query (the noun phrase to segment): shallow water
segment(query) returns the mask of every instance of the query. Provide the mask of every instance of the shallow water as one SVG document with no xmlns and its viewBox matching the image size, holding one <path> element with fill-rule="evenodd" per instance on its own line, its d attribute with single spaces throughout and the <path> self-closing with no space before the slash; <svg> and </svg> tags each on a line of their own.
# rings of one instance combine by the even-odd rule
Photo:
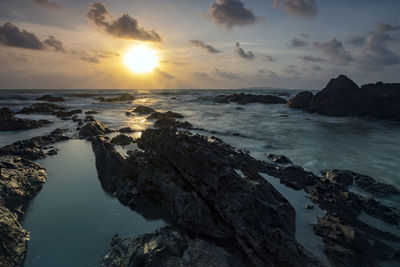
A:
<svg viewBox="0 0 400 267">
<path fill-rule="evenodd" d="M 185 120 L 206 131 L 195 131 L 201 134 L 216 136 L 237 148 L 247 150 L 257 159 L 265 160 L 268 153 L 286 155 L 296 164 L 318 175 L 320 171 L 327 169 L 345 169 L 369 175 L 379 181 L 395 185 L 400 189 L 400 126 L 398 122 L 372 121 L 360 118 L 336 118 L 309 114 L 301 111 L 290 109 L 283 105 L 250 104 L 246 105 L 230 104 L 217 104 L 212 101 L 213 97 L 219 94 L 229 94 L 241 92 L 236 90 L 68 90 L 0 91 L 0 106 L 8 106 L 15 111 L 36 102 L 37 97 L 46 94 L 64 97 L 67 101 L 59 104 L 75 109 L 96 110 L 101 112 L 93 116 L 115 130 L 127 126 L 139 131 L 132 136 L 139 137 L 141 131 L 152 126 L 152 122 L 146 120 L 146 116 L 126 116 L 125 111 L 131 111 L 139 104 L 148 105 L 160 111 L 174 111 L 184 114 Z M 60 155 L 46 159 L 43 163 L 48 170 L 49 179 L 28 210 L 24 224 L 32 233 L 32 241 L 29 245 L 27 262 L 28 266 L 36 266 L 38 255 L 42 260 L 45 254 L 60 263 L 65 255 L 77 260 L 71 263 L 71 259 L 64 259 L 73 267 L 75 262 L 93 263 L 95 258 L 103 256 L 113 233 L 132 236 L 151 231 L 164 222 L 158 221 L 148 222 L 138 214 L 124 207 L 116 200 L 102 191 L 95 171 L 93 155 L 89 143 L 82 141 L 70 141 L 62 145 L 56 145 L 60 149 Z M 319 213 L 318 209 L 311 211 L 304 208 L 308 200 L 304 198 L 303 193 L 291 190 L 279 184 L 278 180 L 270 181 L 292 204 L 296 209 L 297 240 L 324 261 L 320 239 L 313 232 L 310 225 Z M 69 135 L 73 135 L 76 124 L 49 116 L 34 115 L 27 118 L 44 118 L 55 122 L 50 126 L 23 132 L 0 132 L 0 146 L 33 136 L 46 134 L 57 127 L 70 129 Z M 100 103 L 92 98 L 99 96 L 112 96 L 129 92 L 138 97 L 135 101 L 123 103 Z M 69 232 L 63 242 L 58 243 L 60 251 L 54 253 L 54 257 L 46 252 L 49 246 L 65 227 Z M 266 94 L 280 94 L 282 90 L 271 91 L 265 90 L 252 90 L 247 93 Z M 400 199 L 384 199 L 383 203 L 400 208 Z M 96 248 L 74 249 L 75 241 L 80 239 L 82 234 L 84 238 L 80 242 L 83 246 Z M 117 149 L 125 155 L 127 149 L 136 148 L 132 146 L 124 148 Z M 89 228 L 93 228 L 92 236 L 85 235 Z M 352 191 L 365 193 L 358 188 L 353 186 Z M 64 207 L 63 212 L 57 213 L 58 207 Z M 283 91 L 292 95 L 297 91 Z M 101 244 L 102 249 L 97 250 L 97 243 Z M 53 230 L 53 234 L 49 233 L 46 228 Z M 91 261 L 85 259 L 89 254 Z M 68 225 L 62 222 L 68 219 Z M 119 216 L 125 219 L 118 221 Z"/>
<path fill-rule="evenodd" d="M 23 227 L 29 231 L 31 236 L 24 266 L 29 267 L 41 266 L 45 267 L 62 266 L 97 266 L 108 250 L 111 239 L 114 234 L 133 237 L 146 233 L 150 233 L 166 223 L 161 220 L 147 220 L 140 214 L 124 206 L 115 198 L 104 192 L 97 177 L 94 158 L 90 143 L 82 140 L 73 140 L 56 145 L 59 149 L 59 154 L 39 162 L 46 168 L 48 179 L 43 188 L 30 204 L 22 221 Z"/>
</svg>

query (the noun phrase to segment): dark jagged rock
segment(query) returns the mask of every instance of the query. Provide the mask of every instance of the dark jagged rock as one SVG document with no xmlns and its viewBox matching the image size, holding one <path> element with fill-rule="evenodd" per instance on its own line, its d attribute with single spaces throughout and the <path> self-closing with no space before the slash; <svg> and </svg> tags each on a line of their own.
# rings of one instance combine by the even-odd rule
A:
<svg viewBox="0 0 400 267">
<path fill-rule="evenodd" d="M 121 96 L 109 98 L 99 97 L 96 99 L 99 100 L 101 102 L 123 102 L 132 101 L 136 99 L 133 95 L 127 93 L 123 94 L 119 95 Z"/>
<path fill-rule="evenodd" d="M 121 134 L 117 136 L 113 138 L 112 138 L 110 142 L 114 144 L 122 146 L 126 146 L 132 143 L 135 140 L 132 137 Z"/>
<path fill-rule="evenodd" d="M 29 160 L 14 156 L 2 156 L 0 159 L 0 266 L 20 266 L 25 258 L 26 249 L 26 245 L 29 239 L 29 234 L 22 227 L 18 220 L 18 215 L 22 215 L 23 211 L 30 199 L 32 199 L 41 188 L 47 177 L 45 170 L 42 166 Z"/>
<path fill-rule="evenodd" d="M 311 101 L 308 100 L 312 95 L 303 92 L 294 97 L 289 103 L 289 107 L 302 109 L 309 112 L 333 116 L 363 116 L 377 119 L 400 120 L 400 84 L 388 84 L 380 83 L 363 85 L 361 88 L 350 79 L 344 75 L 340 75 L 337 79 L 332 79 L 324 89 L 312 97 Z"/>
<path fill-rule="evenodd" d="M 184 121 L 184 122 L 169 118 L 160 118 L 162 119 L 158 119 L 154 124 L 155 127 L 172 127 L 188 129 L 192 129 L 194 127 L 188 122 Z"/>
<path fill-rule="evenodd" d="M 286 104 L 287 102 L 286 100 L 280 97 L 271 95 L 257 95 L 241 93 L 240 94 L 226 95 L 220 95 L 215 97 L 214 100 L 217 103 L 224 103 L 235 102 L 239 104 L 257 103 L 270 104 Z"/>
<path fill-rule="evenodd" d="M 96 136 L 104 135 L 108 133 L 113 132 L 109 129 L 101 122 L 93 119 L 94 120 L 89 120 L 84 126 L 83 125 L 79 131 L 79 137 L 82 138 L 88 138 Z"/>
<path fill-rule="evenodd" d="M 55 115 L 60 118 L 70 117 L 77 114 L 81 114 L 82 112 L 82 110 L 72 110 L 68 111 L 57 111 L 52 114 Z"/>
<path fill-rule="evenodd" d="M 64 111 L 67 109 L 66 107 L 50 103 L 36 103 L 31 106 L 32 107 L 26 108 L 28 107 L 23 108 L 20 112 L 17 113 L 24 114 L 31 114 L 35 113 L 42 114 L 53 114 L 57 111 Z"/>
<path fill-rule="evenodd" d="M 319 266 L 318 262 L 307 255 L 303 249 L 295 240 L 295 211 L 286 199 L 268 182 L 250 168 L 253 158 L 235 150 L 218 139 L 195 135 L 172 128 L 147 129 L 138 140 L 138 147 L 145 151 L 131 154 L 126 161 L 115 150 L 112 145 L 99 138 L 92 142 L 100 179 L 105 186 L 127 201 L 131 197 L 137 198 L 137 192 L 144 197 L 149 198 L 163 206 L 170 218 L 179 226 L 195 235 L 215 239 L 221 242 L 228 242 L 245 253 L 256 266 L 276 266 L 280 265 L 295 266 Z M 135 193 L 121 194 L 121 188 L 131 187 L 126 191 Z M 244 175 L 239 175 L 235 169 L 240 169 Z"/>
<path fill-rule="evenodd" d="M 55 148 L 50 149 L 47 153 L 47 155 L 53 156 L 51 155 L 57 155 L 58 154 L 58 150 Z"/>
<path fill-rule="evenodd" d="M 113 237 L 111 244 L 111 248 L 102 261 L 101 266 L 106 267 L 121 267 L 136 266 L 159 267 L 174 267 L 176 266 L 187 267 L 191 266 L 196 267 L 237 267 L 242 266 L 241 259 L 222 248 L 200 239 L 193 239 L 183 234 L 168 228 L 163 228 L 152 234 L 146 234 L 136 238 L 122 238 L 117 235 Z"/>
<path fill-rule="evenodd" d="M 16 142 L 10 145 L 5 146 L 0 149 L 0 156 L 9 155 L 20 156 L 31 160 L 35 160 L 45 158 L 46 154 L 44 150 L 48 145 L 53 144 L 57 142 L 69 139 L 63 132 L 65 132 L 61 129 L 57 129 L 53 131 L 53 132 L 46 136 L 34 137 L 30 139 Z"/>
<path fill-rule="evenodd" d="M 52 122 L 45 120 L 37 120 L 39 121 L 26 119 L 16 118 L 13 112 L 8 108 L 1 108 L 0 111 L 0 131 L 8 131 L 23 130 L 27 130 L 41 127 L 49 124 Z"/>
<path fill-rule="evenodd" d="M 134 109 L 133 112 L 138 113 L 143 115 L 150 114 L 156 111 L 153 108 L 142 105 L 140 105 Z"/>
<path fill-rule="evenodd" d="M 168 112 L 153 112 L 149 117 L 148 115 L 147 119 L 154 119 L 158 120 L 163 118 L 167 118 L 171 119 L 176 118 L 184 118 L 184 116 L 178 113 L 170 111 L 166 111 Z"/>
<path fill-rule="evenodd" d="M 125 111 L 125 115 L 129 117 L 133 115 L 131 112 L 127 111 L 126 113 Z"/>
<path fill-rule="evenodd" d="M 97 111 L 92 110 L 94 111 L 86 111 L 85 114 L 88 115 L 92 115 L 100 113 Z"/>
<path fill-rule="evenodd" d="M 359 266 L 380 266 L 376 263 L 393 260 L 400 263 L 399 259 L 396 259 L 396 248 L 386 241 L 394 243 L 400 244 L 400 237 L 387 233 L 365 224 L 357 220 L 350 222 L 334 216 L 324 216 L 319 218 L 314 227 L 315 232 L 322 237 L 324 242 L 326 255 L 333 266 L 342 266 L 346 267 Z"/>
<path fill-rule="evenodd" d="M 298 93 L 295 97 L 294 97 L 287 103 L 288 107 L 296 109 L 305 109 L 310 107 L 314 95 L 310 92 L 306 91 Z"/>
<path fill-rule="evenodd" d="M 323 171 L 322 173 L 325 177 L 331 181 L 346 187 L 353 184 L 353 182 L 366 191 L 378 197 L 387 197 L 395 195 L 400 195 L 400 191 L 392 185 L 377 182 L 376 180 L 366 175 L 359 174 L 351 171 L 341 170 L 330 170 L 328 171 Z"/>
<path fill-rule="evenodd" d="M 292 164 L 292 163 L 289 158 L 286 158 L 288 157 L 281 155 L 269 154 L 268 153 L 267 158 L 272 159 L 273 162 L 283 164 Z"/>
<path fill-rule="evenodd" d="M 118 130 L 120 131 L 118 132 L 123 133 L 132 133 L 136 131 L 129 127 L 125 127 Z"/>
<path fill-rule="evenodd" d="M 64 102 L 65 100 L 64 98 L 60 97 L 56 97 L 49 95 L 44 95 L 44 96 L 37 98 L 37 100 L 49 102 Z"/>
</svg>

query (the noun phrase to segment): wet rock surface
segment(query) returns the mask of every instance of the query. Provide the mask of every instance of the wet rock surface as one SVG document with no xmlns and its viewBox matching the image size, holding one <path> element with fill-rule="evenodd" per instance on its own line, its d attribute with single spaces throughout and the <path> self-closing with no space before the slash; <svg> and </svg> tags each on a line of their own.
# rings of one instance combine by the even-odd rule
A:
<svg viewBox="0 0 400 267">
<path fill-rule="evenodd" d="M 286 100 L 280 97 L 271 95 L 255 95 L 251 94 L 239 93 L 240 94 L 226 95 L 220 95 L 214 98 L 215 103 L 224 103 L 235 102 L 239 104 L 257 103 L 270 104 L 286 104 L 287 102 Z"/>
<path fill-rule="evenodd" d="M 292 164 L 291 160 L 285 156 L 283 155 L 268 154 L 267 157 L 267 158 L 271 159 L 274 163 L 287 164 Z"/>
<path fill-rule="evenodd" d="M 64 133 L 63 129 L 57 129 L 46 136 L 33 137 L 33 138 L 21 141 L 18 141 L 10 145 L 5 146 L 0 149 L 0 156 L 9 155 L 20 156 L 31 160 L 35 160 L 45 158 L 46 154 L 45 150 L 47 146 L 53 144 L 57 142 L 62 141 L 69 139 Z"/>
<path fill-rule="evenodd" d="M 42 114 L 48 114 L 50 115 L 58 111 L 64 111 L 68 109 L 66 107 L 55 104 L 49 103 L 35 103 L 31 107 L 27 107 L 23 108 L 20 112 L 17 113 L 24 114 L 35 114 L 33 113 Z"/>
<path fill-rule="evenodd" d="M 136 131 L 134 130 L 130 127 L 124 127 L 118 130 L 120 131 L 118 132 L 123 133 L 132 133 Z"/>
<path fill-rule="evenodd" d="M 45 95 L 36 99 L 40 101 L 53 102 L 63 102 L 66 100 L 62 97 L 57 97 L 49 95 Z"/>
<path fill-rule="evenodd" d="M 306 254 L 304 250 L 295 240 L 295 211 L 285 198 L 271 185 L 257 173 L 248 168 L 255 160 L 225 144 L 221 140 L 179 131 L 173 128 L 147 129 L 138 140 L 138 145 L 144 152 L 131 153 L 129 159 L 124 160 L 107 141 L 99 138 L 92 142 L 100 180 L 120 198 L 121 202 L 134 206 L 136 201 L 141 198 L 149 198 L 161 205 L 175 224 L 189 232 L 200 237 L 209 238 L 234 245 L 239 250 L 246 254 L 253 264 L 260 266 L 268 265 L 319 266 L 318 262 Z M 243 172 L 243 177 L 236 172 L 236 168 Z"/>
<path fill-rule="evenodd" d="M 135 140 L 132 137 L 121 134 L 117 136 L 113 138 L 112 138 L 110 142 L 113 144 L 122 146 L 126 146 L 132 143 Z"/>
<path fill-rule="evenodd" d="M 123 102 L 132 101 L 136 99 L 133 95 L 129 94 L 121 94 L 120 96 L 109 98 L 99 97 L 95 99 L 99 100 L 101 102 Z"/>
<path fill-rule="evenodd" d="M 169 267 L 182 266 L 203 267 L 207 266 L 214 267 L 231 267 L 243 266 L 240 261 L 237 255 L 233 255 L 223 248 L 200 239 L 193 239 L 184 234 L 169 228 L 163 228 L 152 234 L 148 234 L 135 238 L 122 238 L 118 236 L 114 236 L 111 243 L 111 248 L 102 261 L 101 266 L 108 267 L 140 266 L 157 267 Z"/>
<path fill-rule="evenodd" d="M 147 106 L 141 105 L 140 105 L 134 109 L 133 112 L 143 115 L 151 114 L 152 113 L 156 111 L 152 108 Z"/>
<path fill-rule="evenodd" d="M 158 119 L 154 124 L 155 127 L 160 127 L 158 128 L 165 127 L 171 127 L 188 129 L 192 129 L 193 127 L 189 122 L 183 121 L 179 121 L 174 119 L 168 118 L 160 118 L 162 119 Z"/>
<path fill-rule="evenodd" d="M 87 118 L 84 120 L 88 122 L 82 126 L 79 131 L 79 137 L 82 138 L 88 138 L 101 135 L 104 135 L 112 132 L 110 129 L 105 126 L 102 122 L 98 121 L 93 118 Z"/>
<path fill-rule="evenodd" d="M 183 118 L 185 117 L 181 114 L 174 112 L 170 111 L 164 112 L 156 112 L 158 111 L 154 112 L 149 116 L 148 115 L 147 119 L 155 119 L 157 120 L 167 118 L 171 119 L 178 118 Z"/>
<path fill-rule="evenodd" d="M 387 84 L 380 82 L 373 84 L 364 85 L 360 87 L 345 75 L 341 75 L 335 79 L 332 79 L 324 89 L 313 96 L 309 93 L 303 92 L 299 94 L 289 101 L 288 106 L 292 108 L 301 109 L 313 113 L 334 116 L 363 116 L 377 119 L 400 120 L 400 84 Z"/>
<path fill-rule="evenodd" d="M 0 159 L 0 266 L 10 267 L 21 266 L 25 256 L 27 243 L 29 239 L 29 233 L 23 229 L 19 221 L 19 216 L 23 214 L 23 211 L 30 199 L 34 197 L 41 188 L 47 177 L 45 170 L 42 166 L 29 160 L 20 157 L 12 156 L 1 156 Z"/>
<path fill-rule="evenodd" d="M 15 117 L 15 114 L 8 108 L 1 108 L 0 111 L 0 131 L 6 131 L 27 130 L 37 128 L 50 124 L 52 122 L 45 120 L 37 120 L 23 119 Z"/>
</svg>

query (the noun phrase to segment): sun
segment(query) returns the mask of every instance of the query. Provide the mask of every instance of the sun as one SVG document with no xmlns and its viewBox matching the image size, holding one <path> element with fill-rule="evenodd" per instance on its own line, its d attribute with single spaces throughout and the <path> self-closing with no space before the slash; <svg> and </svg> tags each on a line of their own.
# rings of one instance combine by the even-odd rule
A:
<svg viewBox="0 0 400 267">
<path fill-rule="evenodd" d="M 134 46 L 125 54 L 124 58 L 124 62 L 127 67 L 133 72 L 138 73 L 146 73 L 151 72 L 158 66 L 159 62 L 159 58 L 156 51 L 148 47 L 144 46 Z"/>
</svg>

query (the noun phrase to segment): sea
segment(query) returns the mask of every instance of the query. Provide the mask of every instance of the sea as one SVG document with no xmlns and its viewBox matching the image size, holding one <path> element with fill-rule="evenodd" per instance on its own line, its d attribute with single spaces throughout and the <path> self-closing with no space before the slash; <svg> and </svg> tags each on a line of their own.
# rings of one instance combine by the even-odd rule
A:
<svg viewBox="0 0 400 267">
<path fill-rule="evenodd" d="M 126 112 L 132 111 L 137 105 L 147 105 L 159 111 L 172 111 L 180 113 L 196 128 L 195 133 L 217 137 L 239 149 L 247 150 L 255 158 L 268 161 L 268 153 L 286 155 L 294 164 L 320 175 L 321 171 L 329 169 L 349 170 L 370 176 L 381 182 L 391 184 L 400 188 L 400 122 L 382 121 L 352 117 L 340 118 L 317 115 L 291 109 L 281 104 L 260 104 L 214 103 L 213 98 L 219 94 L 228 95 L 235 93 L 267 94 L 289 99 L 299 92 L 298 90 L 268 89 L 222 90 L 0 90 L 0 107 L 8 107 L 16 112 L 37 102 L 37 98 L 43 95 L 62 96 L 66 101 L 59 104 L 71 109 L 94 110 L 100 112 L 93 117 L 115 130 L 128 126 L 137 131 L 131 136 L 138 138 L 145 129 L 153 126 L 153 122 L 140 115 L 127 116 Z M 37 161 L 47 169 L 48 179 L 39 193 L 30 203 L 22 219 L 22 224 L 31 234 L 24 266 L 97 266 L 106 253 L 113 235 L 132 237 L 153 232 L 158 228 L 169 224 L 163 218 L 152 213 L 151 207 L 144 207 L 142 211 L 134 211 L 124 206 L 114 197 L 103 190 L 97 177 L 94 156 L 89 142 L 77 138 L 76 123 L 49 115 L 16 115 L 22 118 L 51 120 L 52 124 L 46 127 L 25 131 L 0 132 L 0 147 L 17 141 L 47 134 L 56 128 L 68 129 L 67 135 L 75 138 L 55 145 L 59 150 L 59 154 Z M 266 179 L 292 203 L 296 210 L 297 241 L 322 261 L 327 263 L 321 239 L 313 233 L 312 225 L 323 212 L 318 208 L 311 210 L 304 208 L 308 204 L 312 204 L 303 191 L 295 191 L 280 184 L 276 178 L 264 175 Z M 107 103 L 96 101 L 96 97 L 114 97 L 124 93 L 134 94 L 136 100 L 129 102 Z M 400 235 L 400 230 L 362 214 L 359 219 L 378 228 Z M 385 205 L 400 208 L 400 198 L 380 199 Z M 123 155 L 135 145 L 117 149 Z M 369 196 L 354 186 L 350 190 Z"/>
</svg>

